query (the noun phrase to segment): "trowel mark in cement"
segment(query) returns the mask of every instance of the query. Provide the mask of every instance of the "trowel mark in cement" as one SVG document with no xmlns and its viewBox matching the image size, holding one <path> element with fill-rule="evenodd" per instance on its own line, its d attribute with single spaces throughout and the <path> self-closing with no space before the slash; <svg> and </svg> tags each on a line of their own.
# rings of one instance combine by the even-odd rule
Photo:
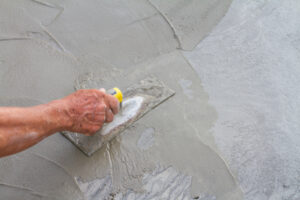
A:
<svg viewBox="0 0 300 200">
<path fill-rule="evenodd" d="M 137 199 L 141 200 L 164 199 L 179 199 L 188 200 L 192 199 L 190 195 L 190 189 L 192 177 L 177 172 L 174 168 L 170 167 L 166 168 L 158 167 L 151 173 L 144 174 L 142 182 L 145 193 L 137 193 L 131 190 L 127 190 L 126 192 L 122 193 L 112 193 L 112 181 L 110 175 L 100 179 L 95 179 L 91 181 L 83 181 L 81 178 L 75 177 L 76 181 L 84 195 L 87 200 L 102 200 L 111 198 L 117 200 L 121 200 Z"/>
<path fill-rule="evenodd" d="M 49 22 L 45 24 L 42 25 L 48 26 L 52 24 L 56 19 L 59 19 L 57 18 L 61 16 L 60 15 L 64 12 L 64 8 L 61 6 L 54 4 L 49 3 L 49 2 L 37 0 L 30 0 L 33 2 L 38 4 L 42 6 L 45 6 L 49 8 L 57 9 L 58 11 L 57 15 Z"/>
<path fill-rule="evenodd" d="M 206 37 L 215 26 L 223 17 L 227 11 L 231 3 L 231 0 L 206 0 L 202 1 L 194 0 L 187 1 L 185 0 L 167 1 L 153 0 L 149 0 L 149 2 L 158 12 L 166 21 L 169 25 L 174 34 L 175 39 L 177 40 L 179 45 L 178 49 L 188 50 L 192 50 L 202 39 Z"/>
<path fill-rule="evenodd" d="M 48 199 L 56 199 L 53 197 L 47 196 L 43 194 L 37 192 L 32 189 L 26 187 L 15 185 L 4 183 L 0 183 L 0 188 L 1 198 L 4 199 L 29 199 L 33 200 Z"/>
</svg>

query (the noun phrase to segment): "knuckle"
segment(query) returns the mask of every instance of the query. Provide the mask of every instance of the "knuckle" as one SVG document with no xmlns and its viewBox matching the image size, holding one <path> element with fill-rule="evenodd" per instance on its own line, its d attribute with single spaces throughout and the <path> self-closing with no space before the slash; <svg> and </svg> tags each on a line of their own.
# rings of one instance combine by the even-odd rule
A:
<svg viewBox="0 0 300 200">
<path fill-rule="evenodd" d="M 105 96 L 106 93 L 104 91 L 100 90 L 96 90 L 97 92 L 95 93 L 99 94 L 97 95 L 101 97 Z"/>
</svg>

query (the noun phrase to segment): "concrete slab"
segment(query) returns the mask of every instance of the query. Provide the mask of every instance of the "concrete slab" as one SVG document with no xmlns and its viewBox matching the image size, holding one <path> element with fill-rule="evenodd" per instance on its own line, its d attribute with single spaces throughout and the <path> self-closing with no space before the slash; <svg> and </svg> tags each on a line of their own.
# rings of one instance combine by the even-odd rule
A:
<svg viewBox="0 0 300 200">
<path fill-rule="evenodd" d="M 210 130 L 216 118 L 216 112 L 208 103 L 208 96 L 203 90 L 199 79 L 190 66 L 178 51 L 155 59 L 151 62 L 147 62 L 131 68 L 126 76 L 120 75 L 119 83 L 139 80 L 151 73 L 159 78 L 176 91 L 177 95 L 170 99 L 167 104 L 162 104 L 140 120 L 133 126 L 102 149 L 89 158 L 84 155 L 73 145 L 63 137 L 59 135 L 54 135 L 28 150 L 17 155 L 6 158 L 0 161 L 1 169 L 5 171 L 7 164 L 12 165 L 18 164 L 19 168 L 14 170 L 14 175 L 7 176 L 5 172 L 0 177 L 4 184 L 15 184 L 21 187 L 29 184 L 31 189 L 46 196 L 62 197 L 66 199 L 74 199 L 74 195 L 78 198 L 82 195 L 87 195 L 80 189 L 72 188 L 56 187 L 57 193 L 61 192 L 62 196 L 47 192 L 47 187 L 55 184 L 57 180 L 45 182 L 42 187 L 34 186 L 36 182 L 31 182 L 31 174 L 22 174 L 24 168 L 31 167 L 24 164 L 34 162 L 32 167 L 41 169 L 35 173 L 35 177 L 44 177 L 44 171 L 54 170 L 53 174 L 62 173 L 61 177 L 65 177 L 66 185 L 72 185 L 76 176 L 87 182 L 109 176 L 113 183 L 109 194 L 126 194 L 129 189 L 142 194 L 144 190 L 143 179 L 145 173 L 150 173 L 160 165 L 164 169 L 171 165 L 176 172 L 185 176 L 191 176 L 191 184 L 187 184 L 188 190 L 181 190 L 182 192 L 191 191 L 187 196 L 194 197 L 201 196 L 205 197 L 210 196 L 217 199 L 242 199 L 242 194 L 231 173 L 222 159 L 218 156 Z M 154 130 L 153 137 L 153 144 L 145 151 L 139 147 L 138 142 L 141 134 L 150 128 Z M 186 89 L 182 87 L 182 80 L 191 80 L 190 90 L 194 91 L 192 99 L 184 93 Z M 49 163 L 48 167 L 42 167 L 37 160 L 44 159 Z M 171 180 L 167 178 L 161 180 L 162 186 Z M 20 162 L 15 161 L 17 157 L 23 158 Z M 156 173 L 158 180 L 161 173 Z M 18 182 L 19 178 L 25 182 Z M 66 189 L 67 190 L 65 197 L 63 194 Z M 161 193 L 156 193 L 158 198 Z M 70 180 L 66 178 L 74 176 Z"/>
<path fill-rule="evenodd" d="M 168 1 L 162 2 L 141 0 L 114 1 L 25 0 L 11 1 L 3 0 L 0 4 L 0 105 L 35 105 L 68 95 L 79 84 L 102 86 L 106 88 L 117 86 L 124 88 L 152 74 L 176 91 L 176 96 L 153 110 L 89 159 L 60 134 L 53 135 L 27 151 L 0 160 L 0 194 L 7 199 L 27 198 L 32 199 L 92 199 L 96 197 L 123 199 L 150 199 L 157 198 L 176 199 L 175 195 L 184 199 L 299 199 L 299 138 L 296 134 L 299 130 L 299 76 L 299 4 L 297 0 L 277 1 L 234 1 L 226 15 L 230 1 Z M 209 33 L 209 35 L 193 50 L 194 46 Z M 192 50 L 183 54 L 178 48 Z"/>
<path fill-rule="evenodd" d="M 210 35 L 201 42 L 193 52 L 184 53 L 203 82 L 204 89 L 208 92 L 210 98 L 209 103 L 215 107 L 218 114 L 218 119 L 213 129 L 213 133 L 218 147 L 232 170 L 236 175 L 245 195 L 245 199 L 299 199 L 299 168 L 300 164 L 299 153 L 300 138 L 298 133 L 300 129 L 299 123 L 300 111 L 299 65 L 300 61 L 299 42 L 300 29 L 299 12 L 300 6 L 299 1 L 234 1 L 227 14 Z"/>
</svg>

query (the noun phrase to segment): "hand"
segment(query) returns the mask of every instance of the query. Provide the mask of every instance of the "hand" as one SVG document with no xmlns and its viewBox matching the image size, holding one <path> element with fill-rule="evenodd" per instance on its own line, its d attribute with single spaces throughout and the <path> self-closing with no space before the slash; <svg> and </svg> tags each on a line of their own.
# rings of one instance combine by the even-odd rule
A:
<svg viewBox="0 0 300 200">
<path fill-rule="evenodd" d="M 110 122 L 114 119 L 114 114 L 117 114 L 119 110 L 119 101 L 113 96 L 105 93 L 104 89 L 99 90 L 93 89 L 89 89 L 85 90 L 80 90 L 62 99 L 64 103 L 65 108 L 64 109 L 68 126 L 67 131 L 82 133 L 86 135 L 92 135 L 102 127 L 105 122 Z"/>
</svg>

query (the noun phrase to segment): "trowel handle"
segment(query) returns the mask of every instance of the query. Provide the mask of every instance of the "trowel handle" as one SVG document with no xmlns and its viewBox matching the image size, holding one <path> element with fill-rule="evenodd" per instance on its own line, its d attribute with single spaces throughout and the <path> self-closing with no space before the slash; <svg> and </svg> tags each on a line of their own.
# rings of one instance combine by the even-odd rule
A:
<svg viewBox="0 0 300 200">
<path fill-rule="evenodd" d="M 116 87 L 115 88 L 109 89 L 107 92 L 107 93 L 112 95 L 117 98 L 120 103 L 122 103 L 123 99 L 123 95 L 120 89 Z"/>
</svg>

